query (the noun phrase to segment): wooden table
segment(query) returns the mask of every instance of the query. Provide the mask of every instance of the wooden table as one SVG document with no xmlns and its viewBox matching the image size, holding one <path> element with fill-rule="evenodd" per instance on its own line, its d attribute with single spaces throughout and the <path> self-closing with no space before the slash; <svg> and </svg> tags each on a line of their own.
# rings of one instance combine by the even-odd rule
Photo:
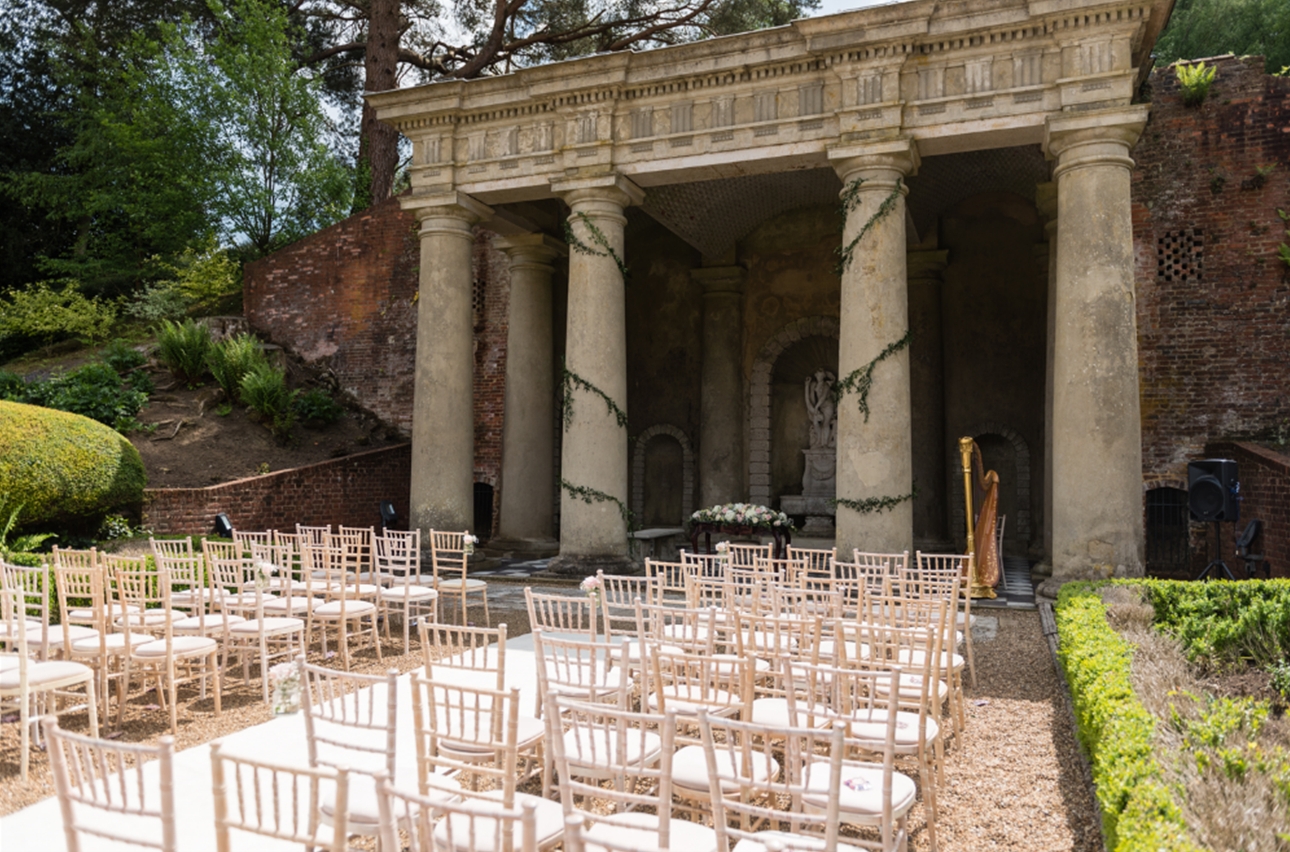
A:
<svg viewBox="0 0 1290 852">
<path fill-rule="evenodd" d="M 692 552 L 713 552 L 711 538 L 713 533 L 745 537 L 753 537 L 769 533 L 774 537 L 773 558 L 780 559 L 786 558 L 786 546 L 791 543 L 791 530 L 780 527 L 765 527 L 705 522 L 697 522 L 692 527 L 690 533 Z M 701 533 L 704 537 L 705 551 L 699 551 L 698 540 Z"/>
</svg>

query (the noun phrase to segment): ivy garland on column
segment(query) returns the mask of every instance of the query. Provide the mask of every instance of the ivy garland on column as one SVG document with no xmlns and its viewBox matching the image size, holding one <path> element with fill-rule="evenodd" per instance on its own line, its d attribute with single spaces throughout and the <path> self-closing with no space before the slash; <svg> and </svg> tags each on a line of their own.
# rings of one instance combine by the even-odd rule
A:
<svg viewBox="0 0 1290 852">
<path fill-rule="evenodd" d="M 603 233 L 585 212 L 580 211 L 574 214 L 586 227 L 594 242 L 603 248 L 603 251 L 595 249 L 579 240 L 568 220 L 564 222 L 564 234 L 566 243 L 578 252 L 592 256 L 611 257 L 617 265 L 625 285 L 630 276 L 630 271 L 624 261 L 616 252 Z"/>
<path fill-rule="evenodd" d="M 908 346 L 912 332 L 908 330 L 900 339 L 889 344 L 865 366 L 853 370 L 846 378 L 836 383 L 833 390 L 834 401 L 839 403 L 845 394 L 855 392 L 858 396 L 858 408 L 864 415 L 864 422 L 869 422 L 870 412 L 868 400 L 873 380 L 873 373 L 877 365 Z M 895 185 L 857 234 L 845 247 L 839 247 L 836 274 L 842 276 L 850 266 L 858 245 L 877 223 L 892 213 L 901 194 L 903 180 L 898 177 Z M 845 507 L 861 514 L 878 513 L 891 510 L 901 503 L 916 498 L 917 490 L 916 486 L 907 495 L 874 497 L 858 500 L 847 498 L 830 499 L 831 505 Z M 865 183 L 865 178 L 855 178 L 843 191 L 840 202 L 840 213 L 844 221 L 859 203 L 861 186 Z"/>
<path fill-rule="evenodd" d="M 620 427 L 625 429 L 628 424 L 627 414 L 609 395 L 590 382 L 573 372 L 564 364 L 562 371 L 561 413 L 564 429 L 566 433 L 572 423 L 573 411 L 573 390 L 580 389 L 598 396 L 605 402 L 609 413 L 613 416 Z M 593 488 L 573 484 L 561 477 L 559 486 L 573 497 L 589 504 L 597 502 L 611 502 L 615 504 L 626 525 L 629 545 L 634 545 L 631 535 L 636 530 L 635 515 L 621 500 L 611 495 Z"/>
</svg>

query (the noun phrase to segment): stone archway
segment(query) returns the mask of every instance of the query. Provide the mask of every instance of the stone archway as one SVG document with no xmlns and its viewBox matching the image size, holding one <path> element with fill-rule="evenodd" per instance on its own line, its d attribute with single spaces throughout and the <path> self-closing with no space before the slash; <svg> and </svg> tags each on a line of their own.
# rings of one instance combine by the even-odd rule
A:
<svg viewBox="0 0 1290 852">
<path fill-rule="evenodd" d="M 694 510 L 695 460 L 691 442 L 682 430 L 670 424 L 658 424 L 647 429 L 638 436 L 634 444 L 632 467 L 632 484 L 631 497 L 632 511 L 642 518 L 645 508 L 645 485 L 646 449 L 651 440 L 659 436 L 666 436 L 675 439 L 680 445 L 682 453 L 682 472 L 681 521 L 687 520 Z"/>
<path fill-rule="evenodd" d="M 985 421 L 974 424 L 966 433 L 975 438 L 988 434 L 1001 436 L 1013 449 L 1015 456 L 1017 506 L 1014 519 L 1010 517 L 1009 524 L 1015 524 L 1017 540 L 1028 546 L 1031 540 L 1032 525 L 1031 512 L 1031 463 L 1030 452 L 1027 442 L 1016 430 L 998 422 Z M 951 480 L 954 484 L 952 488 L 951 530 L 958 529 L 950 538 L 955 539 L 961 538 L 965 516 L 965 503 L 960 455 L 956 441 L 951 450 Z"/>
<path fill-rule="evenodd" d="M 749 387 L 748 423 L 749 445 L 748 467 L 749 499 L 754 504 L 769 505 L 771 494 L 771 418 L 772 378 L 776 360 L 786 349 L 806 337 L 821 336 L 837 339 L 839 335 L 839 319 L 835 317 L 817 316 L 795 320 L 784 326 L 763 345 L 754 361 Z"/>
</svg>

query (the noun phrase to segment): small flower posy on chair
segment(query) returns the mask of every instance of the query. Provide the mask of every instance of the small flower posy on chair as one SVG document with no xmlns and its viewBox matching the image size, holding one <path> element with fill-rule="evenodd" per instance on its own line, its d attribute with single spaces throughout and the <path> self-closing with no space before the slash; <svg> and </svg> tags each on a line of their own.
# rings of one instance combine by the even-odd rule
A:
<svg viewBox="0 0 1290 852">
<path fill-rule="evenodd" d="M 269 669 L 273 703 L 272 710 L 275 715 L 291 714 L 299 711 L 301 700 L 301 689 L 300 668 L 297 661 L 278 663 Z"/>
<path fill-rule="evenodd" d="M 255 575 L 254 579 L 255 587 L 262 591 L 267 590 L 270 586 L 272 577 L 277 571 L 277 567 L 270 563 L 262 561 L 254 564 Z"/>
<path fill-rule="evenodd" d="M 602 590 L 602 581 L 600 577 L 596 575 L 585 577 L 580 584 L 580 589 L 590 597 L 597 599 Z"/>
<path fill-rule="evenodd" d="M 475 546 L 478 544 L 479 540 L 475 535 L 469 534 L 465 534 L 463 538 L 463 553 L 466 555 L 472 555 L 475 551 Z"/>
</svg>

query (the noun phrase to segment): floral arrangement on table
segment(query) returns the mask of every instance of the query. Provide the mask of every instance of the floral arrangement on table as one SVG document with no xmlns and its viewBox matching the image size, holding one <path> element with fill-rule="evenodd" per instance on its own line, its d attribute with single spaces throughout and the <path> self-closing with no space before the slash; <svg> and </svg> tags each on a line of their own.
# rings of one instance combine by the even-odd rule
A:
<svg viewBox="0 0 1290 852">
<path fill-rule="evenodd" d="M 298 712 L 301 705 L 301 672 L 298 662 L 292 661 L 277 664 L 271 667 L 268 672 L 272 695 L 272 711 L 276 716 Z"/>
<path fill-rule="evenodd" d="M 474 535 L 468 533 L 463 536 L 463 553 L 468 556 L 473 554 L 475 551 L 475 546 L 479 543 L 479 539 Z"/>
<path fill-rule="evenodd" d="M 603 589 L 603 582 L 601 577 L 597 575 L 591 575 L 583 579 L 579 587 L 586 595 L 597 601 Z"/>
<path fill-rule="evenodd" d="M 731 526 L 794 530 L 794 524 L 788 515 L 757 504 L 731 503 L 711 507 L 694 512 L 689 519 L 692 524 L 704 523 Z"/>
</svg>

